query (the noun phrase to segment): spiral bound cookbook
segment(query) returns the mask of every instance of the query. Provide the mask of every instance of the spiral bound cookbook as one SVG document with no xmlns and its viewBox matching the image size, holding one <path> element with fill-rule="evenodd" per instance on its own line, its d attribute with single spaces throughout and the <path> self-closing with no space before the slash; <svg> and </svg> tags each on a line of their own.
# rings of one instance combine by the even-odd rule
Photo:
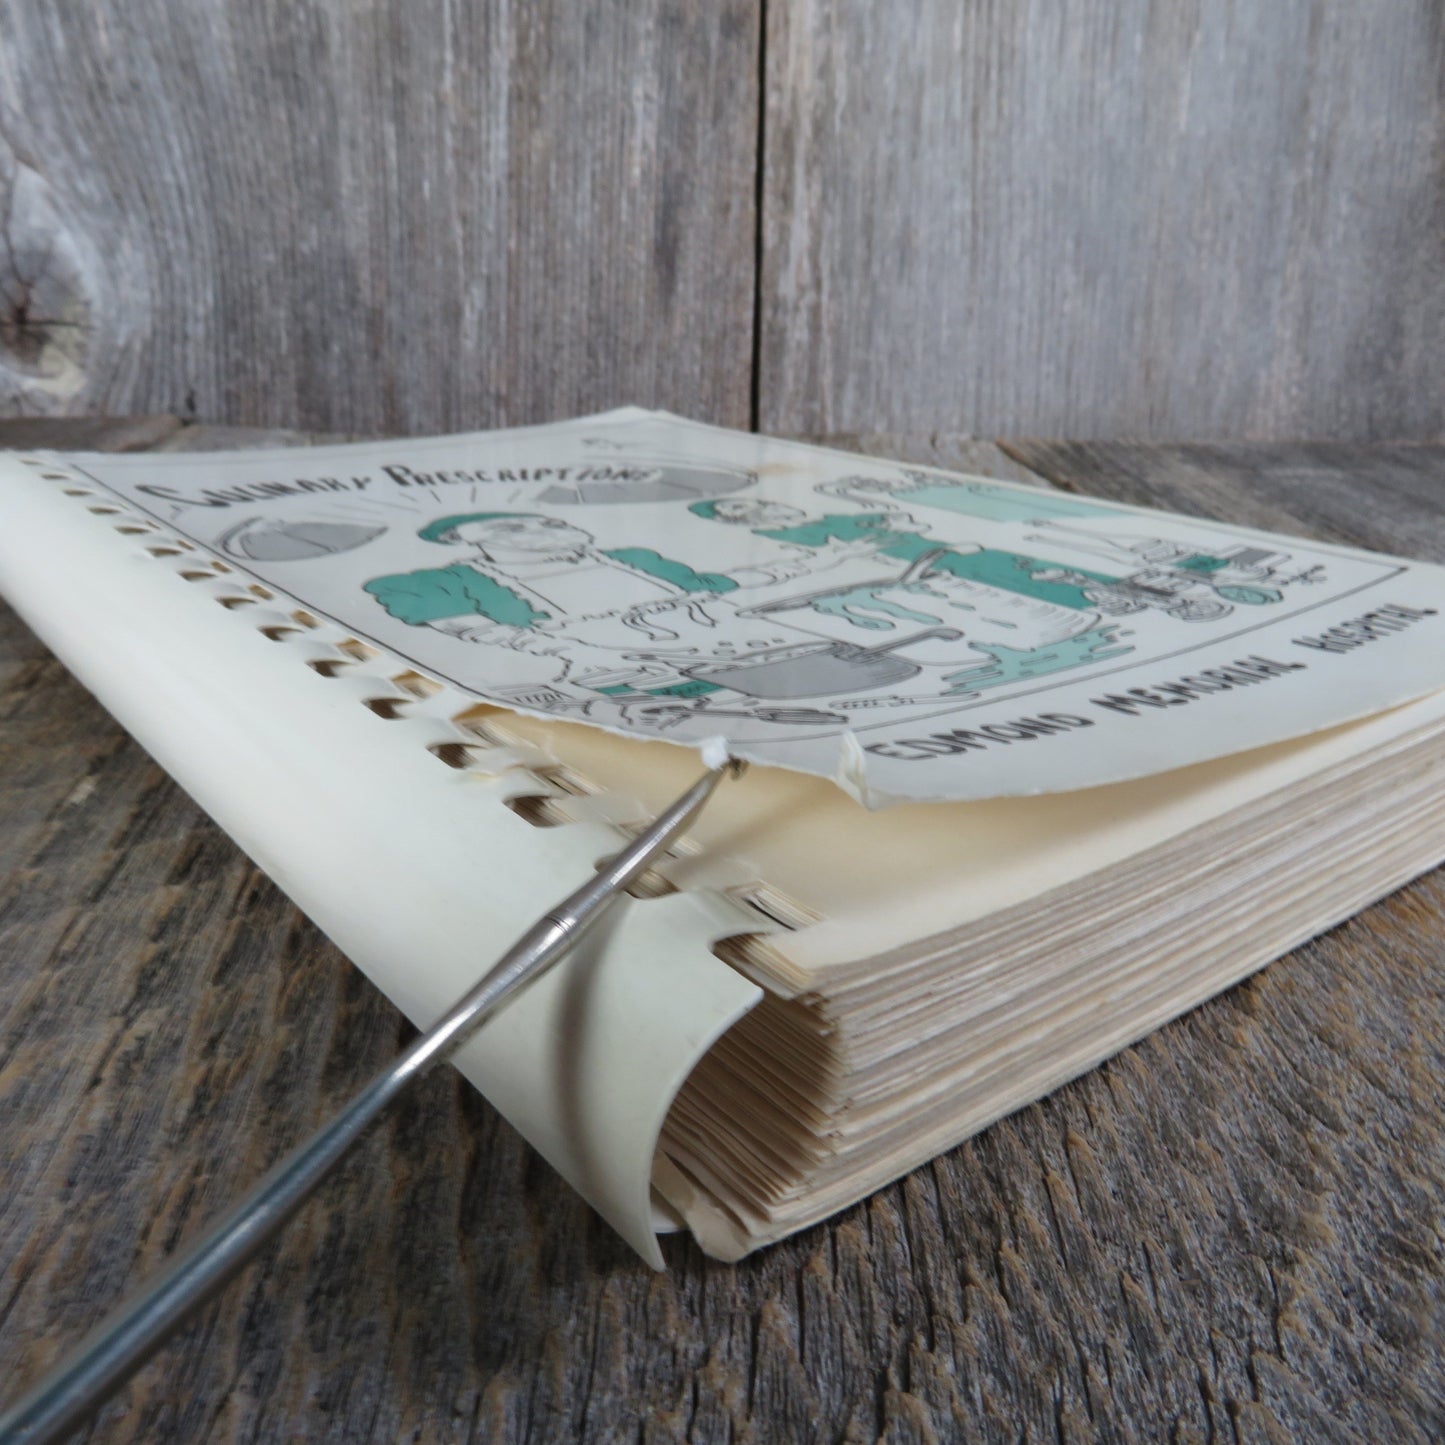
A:
<svg viewBox="0 0 1445 1445">
<path fill-rule="evenodd" d="M 1445 858 L 1445 572 L 1418 563 L 1063 493 L 852 456 L 630 409 L 555 425 L 452 437 L 261 452 L 0 456 L 0 589 L 67 666 L 365 972 L 418 1023 L 430 1022 L 546 906 L 612 852 L 721 750 L 753 763 L 612 925 L 483 1032 L 460 1060 L 464 1072 L 652 1264 L 662 1263 L 655 1230 L 685 1224 L 711 1253 L 731 1259 L 828 1215 L 1099 1061 Z"/>
</svg>

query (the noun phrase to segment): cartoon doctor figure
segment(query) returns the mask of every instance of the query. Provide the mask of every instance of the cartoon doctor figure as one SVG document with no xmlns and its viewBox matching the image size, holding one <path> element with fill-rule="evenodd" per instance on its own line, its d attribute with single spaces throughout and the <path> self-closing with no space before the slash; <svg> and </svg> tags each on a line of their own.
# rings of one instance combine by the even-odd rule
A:
<svg viewBox="0 0 1445 1445">
<path fill-rule="evenodd" d="M 442 517 L 417 533 L 428 542 L 467 549 L 460 557 L 441 566 L 374 578 L 363 587 L 394 618 L 409 625 L 427 627 L 466 642 L 486 644 L 539 659 L 532 667 L 512 657 L 507 681 L 488 690 L 551 710 L 575 710 L 601 697 L 695 698 L 720 689 L 679 672 L 680 666 L 746 646 L 724 597 L 747 588 L 771 585 L 809 570 L 805 562 L 791 561 L 737 568 L 732 574 L 705 571 L 646 547 L 599 548 L 592 533 L 567 521 L 537 513 L 493 511 Z M 770 636 L 758 645 L 778 642 L 779 623 L 752 622 L 746 625 Z M 728 622 L 729 643 L 713 643 L 723 619 Z"/>
<path fill-rule="evenodd" d="M 729 592 L 739 584 L 727 575 L 699 571 L 642 546 L 599 550 L 591 533 L 561 519 L 533 513 L 483 512 L 440 518 L 418 532 L 421 539 L 440 544 L 462 544 L 472 549 L 467 555 L 444 566 L 372 579 L 364 587 L 394 618 L 412 625 L 425 625 L 458 638 L 531 650 L 552 650 L 543 639 L 565 621 L 572 636 L 587 632 L 587 621 L 614 623 L 629 612 L 688 594 Z M 604 643 L 628 641 L 609 625 Z"/>
</svg>

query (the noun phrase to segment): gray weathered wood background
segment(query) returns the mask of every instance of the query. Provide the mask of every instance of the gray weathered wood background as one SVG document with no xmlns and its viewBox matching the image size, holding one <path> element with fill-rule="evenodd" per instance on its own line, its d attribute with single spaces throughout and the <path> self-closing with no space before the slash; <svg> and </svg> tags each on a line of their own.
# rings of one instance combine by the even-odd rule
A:
<svg viewBox="0 0 1445 1445">
<path fill-rule="evenodd" d="M 635 0 L 578 7 L 551 0 L 66 0 L 0 0 L 0 415 L 168 411 L 236 424 L 402 432 L 531 422 L 629 401 L 781 432 L 885 430 L 1084 437 L 1434 439 L 1445 432 L 1445 9 L 1438 0 L 902 0 Z"/>
</svg>

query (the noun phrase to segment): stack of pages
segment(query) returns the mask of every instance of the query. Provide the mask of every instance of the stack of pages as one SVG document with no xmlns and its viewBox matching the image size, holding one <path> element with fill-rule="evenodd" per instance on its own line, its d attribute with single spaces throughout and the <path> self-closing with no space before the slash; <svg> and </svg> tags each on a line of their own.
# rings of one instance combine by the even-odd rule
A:
<svg viewBox="0 0 1445 1445">
<path fill-rule="evenodd" d="M 651 1262 L 660 1262 L 655 1229 L 683 1222 L 712 1254 L 733 1258 L 834 1212 L 1083 1070 L 1445 858 L 1445 572 L 1420 564 L 1075 496 L 820 450 L 630 409 L 553 426 L 436 439 L 269 452 L 0 458 L 0 589 L 96 695 L 376 982 L 421 1024 L 436 1016 L 531 921 L 698 774 L 700 750 L 749 760 L 606 936 L 533 989 L 465 1052 L 461 1067 Z"/>
</svg>

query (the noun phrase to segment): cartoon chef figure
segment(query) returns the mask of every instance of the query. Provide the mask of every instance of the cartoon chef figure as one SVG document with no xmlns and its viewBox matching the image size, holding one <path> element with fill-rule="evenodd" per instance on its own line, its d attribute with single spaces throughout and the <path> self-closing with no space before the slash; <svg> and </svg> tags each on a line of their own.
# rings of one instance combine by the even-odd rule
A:
<svg viewBox="0 0 1445 1445">
<path fill-rule="evenodd" d="M 747 587 L 769 585 L 805 570 L 797 561 L 741 568 L 732 574 L 702 571 L 647 547 L 598 548 L 592 533 L 562 519 L 537 513 L 491 511 L 441 517 L 420 530 L 422 540 L 468 550 L 445 565 L 375 578 L 363 587 L 397 621 L 539 659 L 531 666 L 514 657 L 506 669 L 508 681 L 488 688 L 502 696 L 515 684 L 533 698 L 543 682 L 555 691 L 547 703 L 554 710 L 606 696 L 692 697 L 718 690 L 677 670 L 721 645 L 723 654 L 741 644 L 735 635 L 727 644 L 712 644 L 722 620 L 734 619 L 715 610 L 720 599 Z M 771 621 L 748 624 L 776 644 L 782 625 Z"/>
<path fill-rule="evenodd" d="M 694 515 L 752 530 L 756 535 L 829 561 L 861 556 L 874 558 L 883 573 L 870 586 L 854 588 L 845 604 L 824 593 L 799 602 L 815 612 L 846 616 L 857 627 L 870 628 L 904 621 L 945 622 L 961 627 L 970 643 L 1002 643 L 1016 649 L 1043 648 L 1095 628 L 1100 616 L 1083 583 L 1107 584 L 1117 580 L 1102 574 L 1064 570 L 1044 559 L 968 543 L 952 544 L 928 536 L 911 515 L 896 509 L 811 516 L 796 507 L 757 497 L 729 497 L 691 505 Z"/>
<path fill-rule="evenodd" d="M 466 546 L 470 553 L 443 566 L 372 579 L 364 587 L 393 617 L 412 625 L 425 625 L 458 638 L 531 650 L 552 650 L 544 638 L 565 620 L 570 636 L 607 645 L 628 641 L 617 632 L 618 619 L 636 609 L 684 594 L 728 592 L 738 584 L 725 574 L 705 573 L 644 547 L 599 549 L 590 533 L 562 519 L 534 513 L 484 512 L 439 518 L 417 534 L 425 541 Z M 605 624 L 600 630 L 586 627 L 590 621 Z"/>
</svg>

